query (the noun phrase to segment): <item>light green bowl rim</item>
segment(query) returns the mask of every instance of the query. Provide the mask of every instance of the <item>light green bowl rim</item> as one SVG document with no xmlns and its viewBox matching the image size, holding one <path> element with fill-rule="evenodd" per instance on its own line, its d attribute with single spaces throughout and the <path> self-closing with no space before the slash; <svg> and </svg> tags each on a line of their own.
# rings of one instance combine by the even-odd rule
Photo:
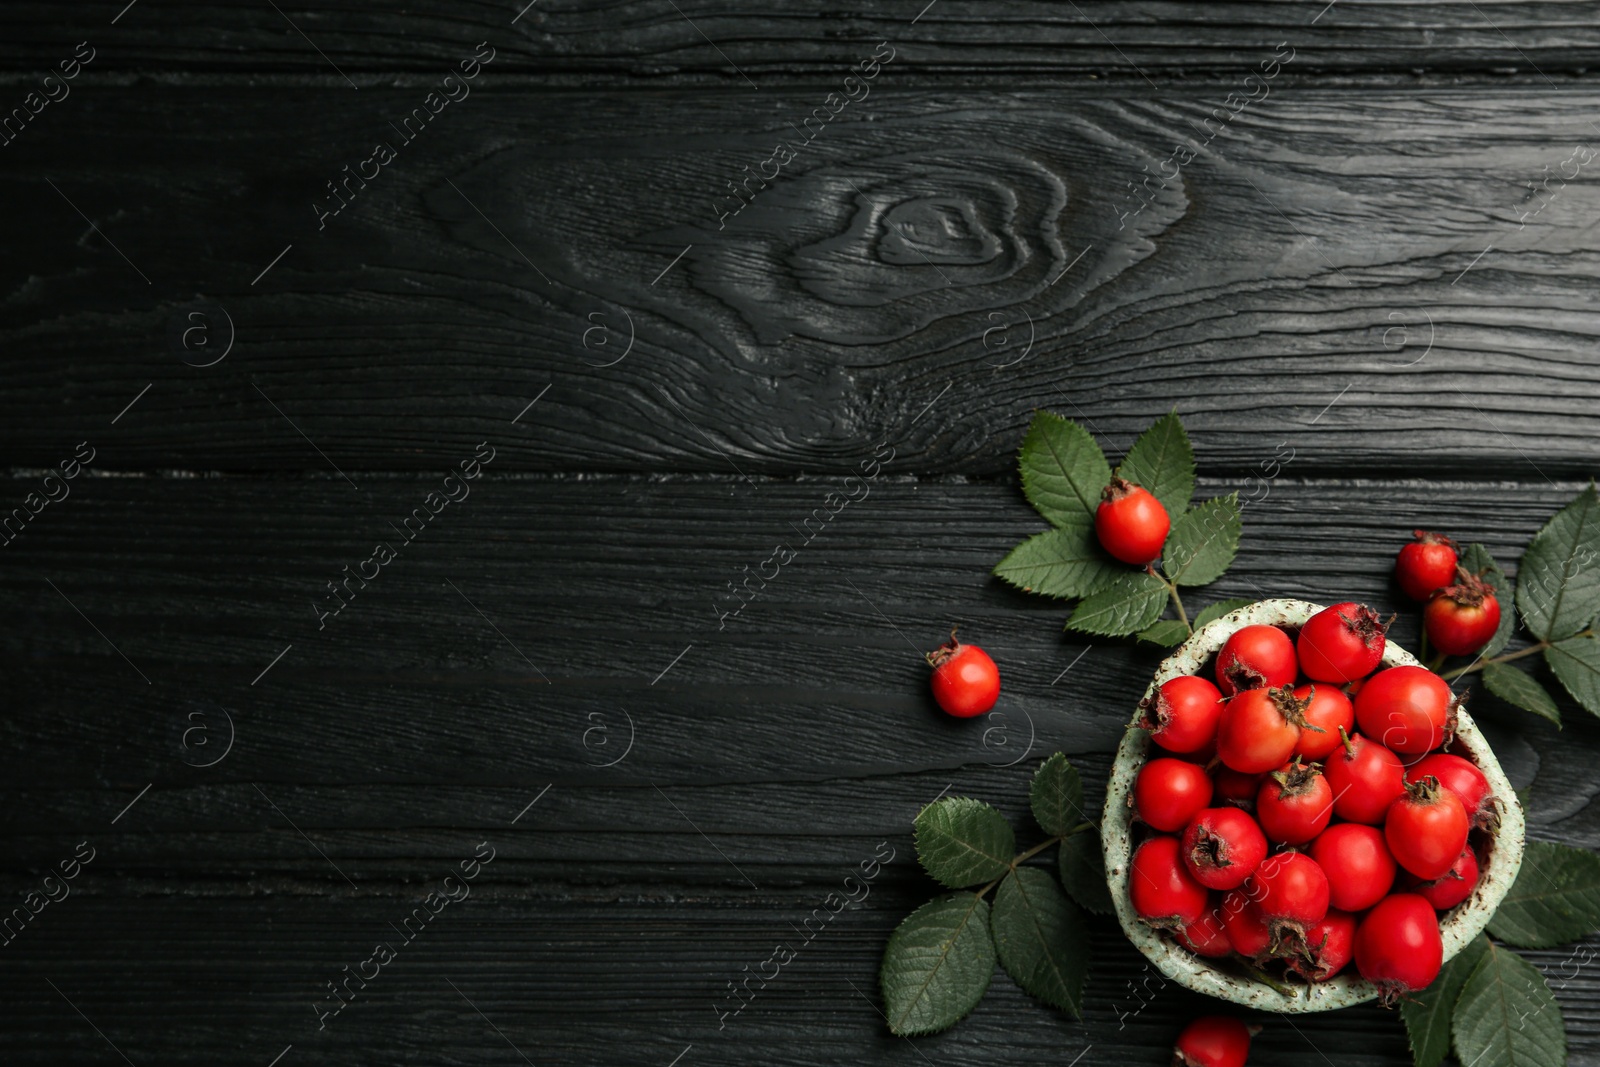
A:
<svg viewBox="0 0 1600 1067">
<path fill-rule="evenodd" d="M 1129 793 L 1149 747 L 1149 732 L 1135 726 L 1141 714 L 1138 708 L 1119 748 L 1108 784 L 1101 830 L 1108 882 L 1120 924 L 1131 942 L 1168 978 L 1192 990 L 1255 1009 L 1285 1013 L 1322 1011 L 1352 1006 L 1375 998 L 1379 992 L 1372 984 L 1350 974 L 1316 985 L 1293 985 L 1288 995 L 1260 982 L 1226 972 L 1142 923 L 1133 912 L 1128 887 L 1133 815 Z M 1501 822 L 1483 859 L 1479 882 L 1471 896 L 1441 918 L 1444 959 L 1449 961 L 1483 930 L 1512 885 L 1522 862 L 1525 822 L 1517 797 L 1486 741 L 1464 709 L 1456 726 L 1457 746 L 1473 759 L 1485 776 L 1501 810 Z M 1151 696 L 1159 685 L 1177 676 L 1196 674 L 1232 633 L 1246 625 L 1262 624 L 1299 627 L 1323 606 L 1296 599 L 1269 599 L 1241 608 L 1203 626 L 1161 663 L 1144 695 Z M 1390 642 L 1383 655 L 1382 666 L 1421 665 L 1411 654 Z"/>
</svg>

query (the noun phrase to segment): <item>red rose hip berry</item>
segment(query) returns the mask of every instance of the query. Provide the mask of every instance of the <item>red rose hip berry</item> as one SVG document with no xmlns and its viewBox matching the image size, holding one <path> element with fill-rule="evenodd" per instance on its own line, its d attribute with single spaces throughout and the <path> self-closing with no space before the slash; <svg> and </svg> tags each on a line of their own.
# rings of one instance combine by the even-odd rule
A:
<svg viewBox="0 0 1600 1067">
<path fill-rule="evenodd" d="M 1304 951 L 1291 956 L 1288 967 L 1308 980 L 1315 982 L 1328 981 L 1339 973 L 1353 958 L 1355 936 L 1357 925 L 1356 917 L 1349 912 L 1330 908 L 1323 920 L 1306 929 Z"/>
<path fill-rule="evenodd" d="M 1174 929 L 1185 927 L 1199 920 L 1207 909 L 1209 898 L 1206 888 L 1192 877 L 1179 856 L 1179 839 L 1164 835 L 1147 839 L 1134 853 L 1130 865 L 1130 895 L 1135 912 L 1148 924 L 1155 927 Z"/>
<path fill-rule="evenodd" d="M 1447 742 L 1453 732 L 1457 699 L 1443 679 L 1422 666 L 1397 666 L 1382 671 L 1371 677 L 1356 696 L 1354 703 L 1357 722 L 1361 731 L 1392 751 L 1404 755 L 1420 755 Z"/>
<path fill-rule="evenodd" d="M 1283 630 L 1271 625 L 1248 625 L 1238 630 L 1229 637 L 1218 654 L 1215 670 L 1218 685 L 1223 696 L 1230 696 L 1240 691 L 1293 685 L 1298 671 L 1293 642 Z"/>
<path fill-rule="evenodd" d="M 1442 940 L 1435 911 L 1425 898 L 1417 894 L 1401 893 L 1384 898 L 1359 923 L 1356 934 L 1354 955 L 1358 971 L 1362 977 L 1378 986 L 1386 1004 L 1392 1004 L 1404 993 L 1426 988 L 1437 975 L 1442 963 Z"/>
<path fill-rule="evenodd" d="M 1391 751 L 1359 734 L 1342 738 L 1341 747 L 1328 757 L 1324 764 L 1324 774 L 1334 794 L 1334 815 L 1349 821 L 1375 825 L 1383 822 L 1390 806 L 1405 790 L 1404 770 L 1399 758 Z"/>
<path fill-rule="evenodd" d="M 1436 778 L 1442 787 L 1455 795 L 1461 802 L 1474 826 L 1481 828 L 1493 828 L 1499 824 L 1498 810 L 1492 797 L 1487 779 L 1477 766 L 1463 757 L 1447 753 L 1435 753 L 1427 756 L 1404 770 L 1407 781 L 1418 781 L 1429 776 Z"/>
<path fill-rule="evenodd" d="M 1475 889 L 1480 876 L 1480 866 L 1474 850 L 1470 846 L 1465 848 L 1447 873 L 1439 878 L 1431 881 L 1422 881 L 1409 874 L 1405 880 L 1404 890 L 1423 896 L 1437 911 L 1446 911 L 1467 899 Z"/>
<path fill-rule="evenodd" d="M 1251 1038 L 1262 1029 L 1230 1016 L 1205 1016 L 1196 1019 L 1183 1029 L 1174 1046 L 1172 1067 L 1244 1067 L 1247 1061 Z"/>
<path fill-rule="evenodd" d="M 1305 723 L 1294 752 L 1310 760 L 1321 761 L 1341 745 L 1341 730 L 1347 733 L 1354 728 L 1355 719 L 1353 705 L 1349 697 L 1337 687 L 1331 684 L 1297 686 L 1294 690 L 1295 697 L 1308 702 L 1303 714 Z"/>
<path fill-rule="evenodd" d="M 1221 958 L 1230 956 L 1234 950 L 1224 930 L 1219 908 L 1211 907 L 1198 920 L 1182 928 L 1176 935 L 1179 943 L 1200 955 L 1211 958 Z"/>
<path fill-rule="evenodd" d="M 1429 641 L 1437 650 L 1448 655 L 1466 656 L 1476 654 L 1494 635 L 1501 619 L 1501 607 L 1492 587 L 1486 582 L 1458 568 L 1456 582 L 1435 592 L 1424 608 L 1424 628 Z"/>
<path fill-rule="evenodd" d="M 1103 548 L 1117 560 L 1143 566 L 1159 556 L 1170 529 L 1170 519 L 1163 505 L 1147 490 L 1120 478 L 1115 478 L 1104 488 L 1094 522 L 1097 537 Z"/>
<path fill-rule="evenodd" d="M 1314 681 L 1340 683 L 1352 682 L 1369 674 L 1379 665 L 1385 648 L 1385 627 L 1371 608 L 1353 601 L 1334 605 L 1317 612 L 1304 624 L 1296 641 L 1296 650 L 1300 670 Z"/>
<path fill-rule="evenodd" d="M 1317 764 L 1306 765 L 1298 758 L 1274 771 L 1262 784 L 1256 800 L 1255 813 L 1267 838 L 1274 843 L 1296 845 L 1307 843 L 1322 833 L 1331 820 L 1333 793 Z"/>
<path fill-rule="evenodd" d="M 1142 704 L 1143 714 L 1139 725 L 1151 731 L 1151 739 L 1162 748 L 1175 753 L 1198 752 L 1214 741 L 1223 706 L 1221 692 L 1205 678 L 1185 675 L 1173 678 L 1164 683 Z"/>
<path fill-rule="evenodd" d="M 1233 770 L 1225 766 L 1220 766 L 1215 769 L 1214 778 L 1214 796 L 1216 800 L 1253 811 L 1255 800 L 1266 774 L 1248 774 Z"/>
<path fill-rule="evenodd" d="M 1430 881 L 1445 876 L 1457 861 L 1466 845 L 1470 824 L 1465 811 L 1457 797 L 1439 786 L 1437 779 L 1429 777 L 1407 785 L 1405 795 L 1395 800 L 1388 811 L 1384 826 L 1385 839 L 1397 863 L 1417 878 Z"/>
<path fill-rule="evenodd" d="M 1155 830 L 1170 833 L 1182 831 L 1211 800 L 1214 785 L 1202 766 L 1167 757 L 1150 760 L 1140 769 L 1133 791 L 1135 810 L 1139 817 Z"/>
<path fill-rule="evenodd" d="M 1371 907 L 1388 894 L 1395 881 L 1397 866 L 1381 831 L 1375 827 L 1358 823 L 1341 823 L 1328 828 L 1312 842 L 1309 852 L 1328 877 L 1330 907 L 1348 912 L 1359 912 Z"/>
<path fill-rule="evenodd" d="M 1305 932 L 1325 918 L 1329 905 L 1329 883 L 1325 873 L 1311 857 L 1300 853 L 1288 852 L 1267 857 L 1251 877 L 1247 890 L 1251 892 L 1276 941 L 1289 940 L 1296 945 L 1303 945 Z"/>
<path fill-rule="evenodd" d="M 1217 740 L 1218 756 L 1226 767 L 1249 774 L 1258 774 L 1276 769 L 1289 759 L 1299 741 L 1308 702 L 1298 698 L 1287 686 L 1270 689 L 1248 689 L 1238 693 L 1225 704 L 1219 726 Z"/>
<path fill-rule="evenodd" d="M 1263 962 L 1271 956 L 1273 937 L 1265 918 L 1246 890 L 1241 888 L 1225 893 L 1219 909 L 1224 932 L 1233 950 L 1245 958 L 1257 962 Z"/>
<path fill-rule="evenodd" d="M 990 710 L 997 701 L 1000 690 L 999 672 L 993 660 L 978 646 L 960 643 L 952 630 L 951 639 L 925 658 L 933 669 L 931 684 L 935 700 L 944 711 L 953 716 L 964 718 L 977 716 Z"/>
<path fill-rule="evenodd" d="M 1200 884 L 1212 889 L 1227 890 L 1241 885 L 1258 867 L 1266 856 L 1268 845 L 1260 827 L 1250 815 L 1236 808 L 1219 807 L 1201 810 L 1183 831 L 1181 845 L 1181 857 L 1188 871 Z"/>
<path fill-rule="evenodd" d="M 1434 591 L 1450 584 L 1454 579 L 1458 560 L 1457 545 L 1445 535 L 1421 530 L 1414 530 L 1414 542 L 1402 547 L 1397 556 L 1395 573 L 1402 590 L 1413 600 L 1426 601 Z"/>
</svg>

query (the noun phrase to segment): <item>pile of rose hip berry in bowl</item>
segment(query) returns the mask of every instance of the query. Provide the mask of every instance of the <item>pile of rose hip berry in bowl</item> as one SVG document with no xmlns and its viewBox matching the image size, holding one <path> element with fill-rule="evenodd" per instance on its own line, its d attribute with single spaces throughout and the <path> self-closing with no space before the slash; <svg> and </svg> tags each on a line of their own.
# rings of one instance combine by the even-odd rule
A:
<svg viewBox="0 0 1600 1067">
<path fill-rule="evenodd" d="M 1261 1009 L 1288 1012 L 1334 1009 L 1380 996 L 1390 1001 L 1430 984 L 1442 965 L 1484 928 L 1520 867 L 1524 826 L 1518 801 L 1487 744 L 1444 680 L 1384 638 L 1384 627 L 1371 609 L 1351 602 L 1324 608 L 1298 600 L 1264 600 L 1205 625 L 1162 663 L 1120 748 L 1108 788 L 1102 831 L 1108 881 L 1124 932 L 1168 977 L 1198 991 Z"/>
</svg>

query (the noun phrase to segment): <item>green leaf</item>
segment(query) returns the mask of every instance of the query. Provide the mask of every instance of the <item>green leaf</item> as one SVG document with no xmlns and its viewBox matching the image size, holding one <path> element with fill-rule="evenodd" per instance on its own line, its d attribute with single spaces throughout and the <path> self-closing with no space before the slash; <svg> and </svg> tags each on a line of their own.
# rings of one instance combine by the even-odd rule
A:
<svg viewBox="0 0 1600 1067">
<path fill-rule="evenodd" d="M 1182 515 L 1188 507 L 1195 485 L 1195 463 L 1193 451 L 1183 426 L 1175 411 L 1158 420 L 1138 438 L 1117 469 L 1117 475 L 1146 489 L 1158 499 L 1170 516 Z"/>
<path fill-rule="evenodd" d="M 1152 626 L 1142 631 L 1137 635 L 1139 640 L 1165 647 L 1172 647 L 1182 643 L 1190 634 L 1190 630 L 1179 620 L 1159 620 Z"/>
<path fill-rule="evenodd" d="M 1115 910 L 1107 882 L 1099 833 L 1092 828 L 1070 836 L 1060 845 L 1059 870 L 1063 884 L 1071 895 L 1083 908 L 1096 914 L 1109 915 Z"/>
<path fill-rule="evenodd" d="M 1255 600 L 1248 598 L 1239 598 L 1220 601 L 1207 606 L 1200 611 L 1192 624 L 1197 631 L 1203 626 L 1228 613 L 1253 604 Z"/>
<path fill-rule="evenodd" d="M 1557 642 L 1544 650 L 1544 658 L 1556 677 L 1579 704 L 1592 713 L 1600 716 L 1600 638 L 1591 635 L 1574 637 Z"/>
<path fill-rule="evenodd" d="M 994 568 L 993 573 L 1008 583 L 1025 591 L 1061 598 L 1076 598 L 1089 595 L 1108 585 L 1126 571 L 1110 560 L 1100 547 L 1094 533 L 1092 522 L 1085 519 L 1075 523 L 1067 523 L 1029 538 L 1018 545 Z"/>
<path fill-rule="evenodd" d="M 1174 522 L 1165 547 L 1163 565 L 1166 575 L 1176 584 L 1189 586 L 1204 585 L 1222 576 L 1237 554 L 1242 527 L 1242 519 L 1237 493 L 1207 501 L 1185 513 Z"/>
<path fill-rule="evenodd" d="M 1148 573 L 1137 572 L 1125 575 L 1109 586 L 1081 600 L 1067 624 L 1067 628 L 1081 632 L 1110 636 L 1124 636 L 1147 628 L 1158 619 L 1167 601 L 1168 591 L 1161 581 Z"/>
<path fill-rule="evenodd" d="M 950 888 L 960 888 L 995 879 L 1006 870 L 1016 850 L 1013 831 L 1008 821 L 991 806 L 973 799 L 962 797 L 945 797 L 925 807 L 915 819 L 915 843 L 920 863 L 936 880 Z"/>
<path fill-rule="evenodd" d="M 1452 1028 L 1458 1058 L 1465 1064 L 1502 1067 L 1563 1067 L 1566 1061 L 1566 1039 L 1561 1011 L 1540 971 L 1514 952 L 1491 942 L 1463 989 L 1455 1007 Z"/>
<path fill-rule="evenodd" d="M 1019 867 L 1000 882 L 991 914 L 991 928 L 999 960 L 1011 977 L 1027 992 L 1062 1011 L 1081 1017 L 1082 993 L 1088 967 L 1089 947 L 1088 921 L 1080 908 L 1068 898 L 1056 881 L 1046 872 L 1035 868 Z"/>
<path fill-rule="evenodd" d="M 973 893 L 955 892 L 942 895 L 917 909 L 900 924 L 888 940 L 880 971 L 880 987 L 891 1032 L 903 1036 L 931 1033 L 948 1028 L 971 1011 L 987 991 L 997 958 L 990 932 L 990 904 Z"/>
<path fill-rule="evenodd" d="M 1100 502 L 1102 490 L 1110 483 L 1111 470 L 1101 451 L 1087 430 L 1075 423 L 1052 413 L 1037 411 L 1021 446 L 1019 464 L 1025 496 L 1044 518 L 1058 526 L 1081 521 L 1086 515 L 1091 521 Z"/>
<path fill-rule="evenodd" d="M 1443 966 L 1440 973 L 1427 988 L 1402 1001 L 1400 1009 L 1413 1053 L 1414 1067 L 1437 1067 L 1449 1053 L 1453 1009 L 1462 989 L 1488 949 L 1488 939 L 1480 934 L 1455 957 Z"/>
<path fill-rule="evenodd" d="M 1085 819 L 1082 811 L 1083 789 L 1080 774 L 1061 752 L 1057 752 L 1042 763 L 1036 772 L 1030 785 L 1030 806 L 1037 821 L 1046 834 L 1053 836 L 1063 836 Z"/>
<path fill-rule="evenodd" d="M 1520 563 L 1516 601 L 1526 626 L 1536 637 L 1555 641 L 1579 633 L 1600 613 L 1600 499 L 1592 483 L 1571 503 L 1555 515 L 1532 540 Z"/>
<path fill-rule="evenodd" d="M 1600 929 L 1600 856 L 1585 849 L 1531 840 L 1526 846 L 1523 862 L 1511 889 L 1487 927 L 1494 937 L 1521 948 L 1547 948 L 1573 941 Z"/>
<path fill-rule="evenodd" d="M 1465 548 L 1458 562 L 1471 573 L 1479 575 L 1494 588 L 1497 599 L 1502 607 L 1500 622 L 1494 635 L 1479 654 L 1484 658 L 1496 657 L 1505 647 L 1516 626 L 1516 612 L 1511 610 L 1514 602 L 1514 591 L 1512 582 L 1481 543 L 1471 543 Z"/>
<path fill-rule="evenodd" d="M 1560 726 L 1561 720 L 1558 707 L 1553 699 L 1539 682 L 1523 671 L 1505 664 L 1489 663 L 1484 666 L 1482 673 L 1485 685 L 1491 693 L 1513 705 L 1540 716 Z"/>
</svg>

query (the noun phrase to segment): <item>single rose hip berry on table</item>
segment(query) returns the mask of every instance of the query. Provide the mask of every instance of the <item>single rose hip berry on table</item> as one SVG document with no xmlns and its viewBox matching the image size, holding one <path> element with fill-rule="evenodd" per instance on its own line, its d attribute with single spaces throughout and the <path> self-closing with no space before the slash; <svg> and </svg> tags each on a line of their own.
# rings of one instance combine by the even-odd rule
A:
<svg viewBox="0 0 1600 1067">
<path fill-rule="evenodd" d="M 1139 725 L 1151 731 L 1151 739 L 1167 751 L 1175 753 L 1189 753 L 1201 750 L 1214 741 L 1223 707 L 1221 692 L 1205 678 L 1185 675 L 1173 678 L 1164 683 L 1141 704 L 1143 712 Z"/>
<path fill-rule="evenodd" d="M 1213 782 L 1202 766 L 1167 757 L 1150 760 L 1141 767 L 1133 789 L 1134 808 L 1138 816 L 1155 830 L 1171 833 L 1182 831 L 1211 800 L 1213 789 Z"/>
<path fill-rule="evenodd" d="M 1498 809 L 1492 797 L 1487 779 L 1477 766 L 1463 757 L 1447 753 L 1434 753 L 1404 769 L 1407 781 L 1417 781 L 1430 776 L 1436 778 L 1442 787 L 1455 795 L 1461 802 L 1474 826 L 1491 830 L 1499 824 Z"/>
<path fill-rule="evenodd" d="M 1000 690 L 999 672 L 993 660 L 978 646 L 960 643 L 952 630 L 951 639 L 925 657 L 933 669 L 931 684 L 935 700 L 944 711 L 955 717 L 973 717 L 989 711 L 997 701 Z"/>
<path fill-rule="evenodd" d="M 1218 687 L 1224 696 L 1231 696 L 1240 691 L 1293 685 L 1298 671 L 1293 642 L 1283 630 L 1271 625 L 1248 625 L 1231 634 L 1218 654 L 1215 669 Z"/>
<path fill-rule="evenodd" d="M 1393 1004 L 1403 993 L 1424 989 L 1438 975 L 1442 962 L 1442 940 L 1435 911 L 1425 898 L 1415 894 L 1399 893 L 1384 898 L 1358 924 L 1355 943 L 1355 959 L 1359 975 L 1378 986 L 1385 1004 Z"/>
<path fill-rule="evenodd" d="M 1293 753 L 1300 737 L 1308 701 L 1297 698 L 1287 686 L 1269 689 L 1248 689 L 1238 693 L 1225 703 L 1218 730 L 1217 743 L 1218 758 L 1229 768 L 1249 774 L 1268 772 L 1281 766 Z"/>
<path fill-rule="evenodd" d="M 1393 752 L 1359 734 L 1341 738 L 1342 745 L 1324 761 L 1323 770 L 1334 796 L 1334 815 L 1349 821 L 1374 825 L 1382 823 L 1392 802 L 1404 792 L 1405 784 L 1402 763 Z"/>
<path fill-rule="evenodd" d="M 1434 591 L 1450 584 L 1454 579 L 1459 555 L 1454 541 L 1442 534 L 1417 530 L 1413 532 L 1415 541 L 1401 548 L 1397 556 L 1395 573 L 1402 590 L 1413 600 L 1426 601 Z"/>
<path fill-rule="evenodd" d="M 1311 841 L 1327 827 L 1332 817 L 1333 794 L 1318 764 L 1304 764 L 1297 758 L 1272 772 L 1260 787 L 1255 806 L 1255 814 L 1267 838 L 1274 843 L 1296 845 Z"/>
<path fill-rule="evenodd" d="M 1480 866 L 1473 848 L 1466 847 L 1447 873 L 1439 878 L 1431 881 L 1423 881 L 1408 873 L 1403 883 L 1404 890 L 1422 896 L 1438 911 L 1446 911 L 1467 899 L 1476 887 L 1480 874 Z"/>
<path fill-rule="evenodd" d="M 1437 779 L 1431 777 L 1406 785 L 1406 794 L 1393 802 L 1387 814 L 1384 826 L 1386 843 L 1399 866 L 1421 880 L 1432 880 L 1445 876 L 1457 861 L 1466 845 L 1470 824 L 1459 798 L 1439 786 Z"/>
<path fill-rule="evenodd" d="M 1378 667 L 1385 648 L 1385 627 L 1371 607 L 1347 601 L 1324 609 L 1311 617 L 1302 628 L 1296 642 L 1296 651 L 1300 670 L 1313 681 L 1347 683 L 1363 678 Z"/>
<path fill-rule="evenodd" d="M 1288 852 L 1267 857 L 1251 876 L 1246 888 L 1255 898 L 1261 914 L 1266 920 L 1276 942 L 1288 941 L 1297 946 L 1303 946 L 1306 932 L 1325 918 L 1329 905 L 1329 885 L 1327 877 L 1318 864 L 1306 854 Z"/>
<path fill-rule="evenodd" d="M 1147 490 L 1120 478 L 1115 478 L 1103 489 L 1101 502 L 1097 508 L 1094 522 L 1097 538 L 1104 549 L 1115 558 L 1125 563 L 1143 565 L 1159 557 L 1170 528 L 1170 519 L 1163 505 Z"/>
<path fill-rule="evenodd" d="M 1130 863 L 1130 895 L 1135 911 L 1147 924 L 1159 928 L 1180 929 L 1199 920 L 1209 906 L 1208 890 L 1191 876 L 1179 856 L 1179 839 L 1172 836 L 1156 836 L 1145 841 L 1135 852 Z"/>
<path fill-rule="evenodd" d="M 1341 745 L 1341 730 L 1347 733 L 1354 729 L 1355 718 L 1352 700 L 1334 684 L 1295 686 L 1294 696 L 1308 703 L 1302 714 L 1305 722 L 1296 745 L 1295 753 L 1309 760 L 1321 761 Z"/>
<path fill-rule="evenodd" d="M 1309 853 L 1323 870 L 1329 881 L 1330 907 L 1348 912 L 1364 911 L 1386 896 L 1394 884 L 1397 866 L 1381 831 L 1374 826 L 1348 822 L 1329 827 L 1311 843 Z"/>
<path fill-rule="evenodd" d="M 1236 808 L 1219 807 L 1201 810 L 1183 831 L 1181 842 L 1182 859 L 1188 871 L 1198 883 L 1212 889 L 1227 890 L 1241 885 L 1258 867 L 1267 855 L 1268 843 L 1260 827 L 1250 815 Z"/>
<path fill-rule="evenodd" d="M 1457 700 L 1446 681 L 1422 666 L 1397 666 L 1382 671 L 1369 678 L 1354 700 L 1356 718 L 1361 732 L 1395 753 L 1416 756 L 1444 745 L 1453 733 Z"/>
<path fill-rule="evenodd" d="M 1353 958 L 1357 918 L 1349 912 L 1330 908 L 1324 918 L 1306 930 L 1304 950 L 1289 957 L 1288 967 L 1312 982 L 1326 981 L 1338 974 Z"/>
<path fill-rule="evenodd" d="M 1194 1020 L 1181 1032 L 1174 1046 L 1172 1067 L 1244 1067 L 1247 1061 L 1251 1039 L 1262 1027 L 1247 1024 L 1232 1016 L 1205 1016 Z"/>
<path fill-rule="evenodd" d="M 1224 893 L 1219 910 L 1224 932 L 1233 950 L 1247 959 L 1260 963 L 1272 955 L 1273 938 L 1266 919 L 1247 890 L 1241 888 Z"/>
<path fill-rule="evenodd" d="M 1435 649 L 1448 655 L 1466 656 L 1476 654 L 1493 636 L 1501 621 L 1501 607 L 1492 587 L 1487 582 L 1458 568 L 1456 582 L 1435 592 L 1424 608 L 1424 628 L 1428 639 Z"/>
</svg>

